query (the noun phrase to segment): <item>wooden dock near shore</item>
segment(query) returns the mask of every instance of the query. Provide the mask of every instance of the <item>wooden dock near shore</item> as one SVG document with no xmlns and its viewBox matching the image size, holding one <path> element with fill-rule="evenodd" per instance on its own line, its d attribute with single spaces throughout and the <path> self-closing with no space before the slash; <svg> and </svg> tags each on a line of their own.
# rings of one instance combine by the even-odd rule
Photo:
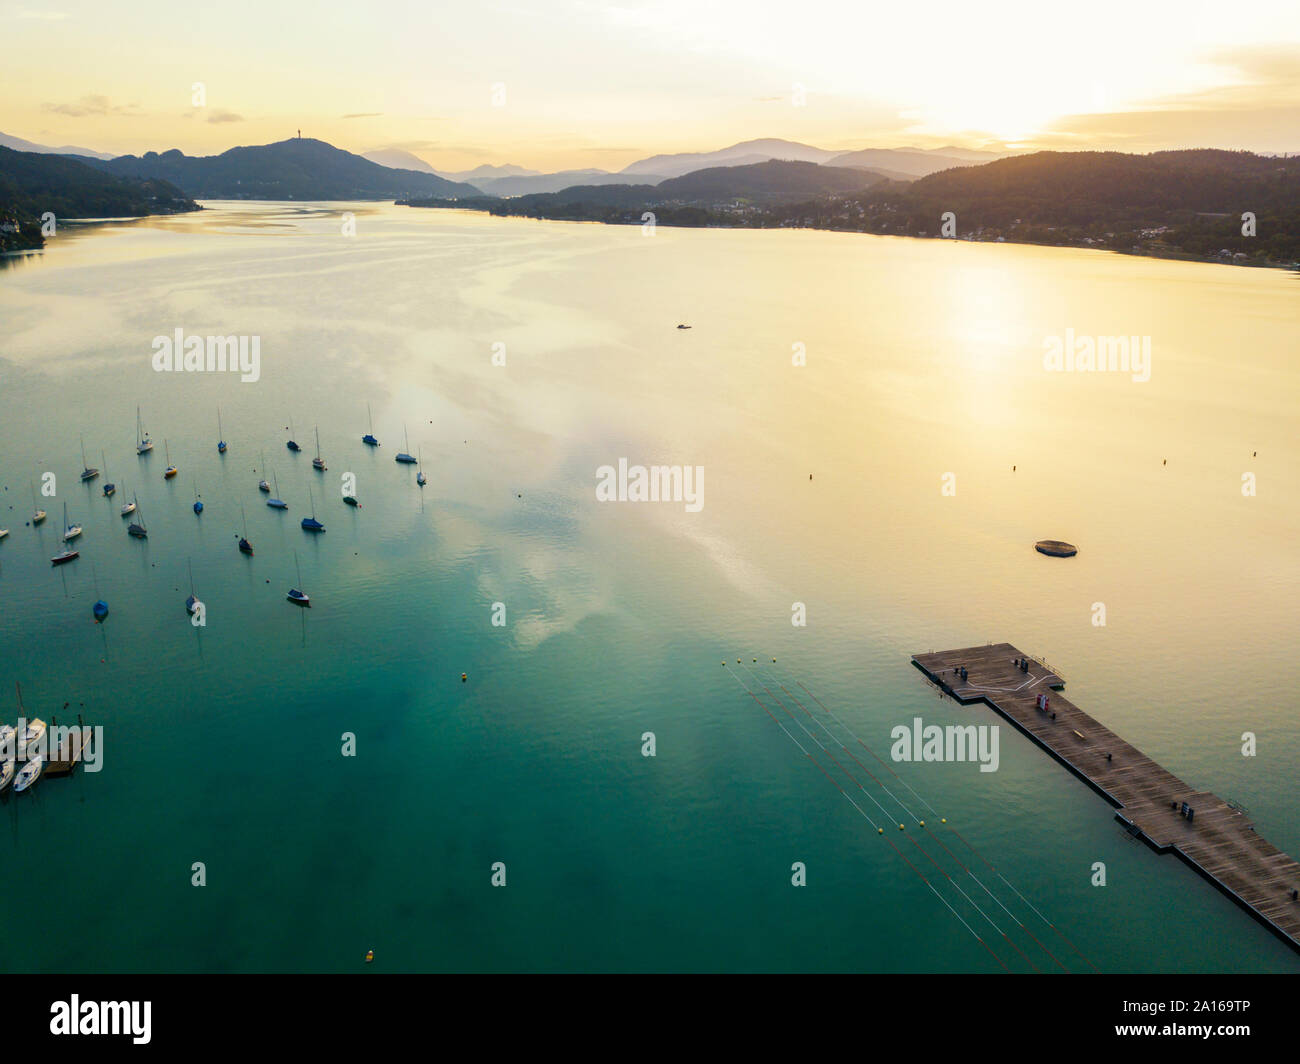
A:
<svg viewBox="0 0 1300 1064">
<path fill-rule="evenodd" d="M 1092 718 L 1058 692 L 1066 681 L 1052 670 L 1007 642 L 992 645 L 913 655 L 911 662 L 944 691 L 961 703 L 985 702 L 1115 806 L 1117 819 L 1159 853 L 1174 852 L 1295 949 L 1300 952 L 1300 902 L 1292 894 L 1300 889 L 1300 864 L 1258 835 L 1246 814 L 1212 793 L 1197 791 Z M 1047 709 L 1039 708 L 1039 695 L 1047 694 Z M 1014 664 L 1025 659 L 1027 672 Z"/>
</svg>

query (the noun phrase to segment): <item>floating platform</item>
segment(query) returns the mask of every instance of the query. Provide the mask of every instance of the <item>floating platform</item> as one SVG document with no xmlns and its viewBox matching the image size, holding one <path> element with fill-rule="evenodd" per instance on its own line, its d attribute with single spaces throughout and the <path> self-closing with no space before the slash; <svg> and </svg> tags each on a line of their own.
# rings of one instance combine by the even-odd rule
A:
<svg viewBox="0 0 1300 1064">
<path fill-rule="evenodd" d="M 963 705 L 982 701 L 1028 736 L 1115 807 L 1116 817 L 1128 831 L 1159 853 L 1174 853 L 1300 953 L 1300 903 L 1291 893 L 1300 889 L 1300 863 L 1260 837 L 1242 811 L 1210 792 L 1195 790 L 1057 693 L 1066 683 L 1055 671 L 1006 642 L 993 645 L 913 655 L 911 662 L 939 687 Z M 1047 695 L 1047 709 L 1038 708 L 1043 695 Z M 1025 659 L 1027 672 L 1014 663 Z"/>
<path fill-rule="evenodd" d="M 1058 557 L 1074 557 L 1077 553 L 1077 546 L 1066 542 L 1055 540 L 1042 540 L 1035 543 L 1035 549 L 1042 554 Z"/>
</svg>

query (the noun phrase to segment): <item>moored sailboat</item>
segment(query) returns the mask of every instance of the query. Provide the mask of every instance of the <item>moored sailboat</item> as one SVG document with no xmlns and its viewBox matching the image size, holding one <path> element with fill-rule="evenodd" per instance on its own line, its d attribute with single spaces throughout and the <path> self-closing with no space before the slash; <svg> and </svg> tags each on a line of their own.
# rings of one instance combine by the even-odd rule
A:
<svg viewBox="0 0 1300 1064">
<path fill-rule="evenodd" d="M 147 433 L 143 430 L 140 410 L 137 406 L 137 438 L 136 449 L 138 455 L 142 455 L 151 451 L 154 446 Z"/>
<path fill-rule="evenodd" d="M 409 446 L 409 440 L 407 436 L 406 428 L 404 425 L 404 450 L 395 456 L 395 461 L 402 464 L 417 464 L 417 459 L 406 452 L 405 448 Z"/>
<path fill-rule="evenodd" d="M 369 430 L 361 439 L 363 443 L 372 446 L 380 446 L 379 442 L 373 434 L 373 422 L 370 404 L 367 404 L 368 414 L 368 426 Z"/>
<path fill-rule="evenodd" d="M 316 440 L 316 455 L 313 459 L 312 463 L 314 468 L 319 471 L 326 471 L 327 468 L 321 456 L 320 449 L 319 430 L 317 425 L 315 432 Z"/>
<path fill-rule="evenodd" d="M 89 467 L 85 457 L 84 436 L 81 439 L 81 454 L 83 462 L 83 470 L 80 476 L 80 480 L 84 482 L 91 480 L 99 476 L 100 470 L 96 468 Z"/>
</svg>

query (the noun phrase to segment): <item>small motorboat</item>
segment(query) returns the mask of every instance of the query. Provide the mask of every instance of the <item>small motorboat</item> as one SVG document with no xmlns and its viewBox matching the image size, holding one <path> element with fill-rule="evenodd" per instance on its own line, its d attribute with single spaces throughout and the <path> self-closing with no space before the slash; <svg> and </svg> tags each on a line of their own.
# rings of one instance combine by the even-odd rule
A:
<svg viewBox="0 0 1300 1064">
<path fill-rule="evenodd" d="M 30 788 L 36 781 L 40 775 L 43 768 L 43 759 L 39 754 L 26 761 L 22 769 L 18 772 L 13 784 L 13 793 L 20 793 Z"/>
<path fill-rule="evenodd" d="M 32 521 L 32 525 L 39 525 L 47 518 L 47 512 L 41 509 L 36 509 L 33 514 Z"/>
<path fill-rule="evenodd" d="M 68 549 L 51 558 L 51 565 L 56 566 L 61 565 L 71 561 L 79 557 L 79 550 Z"/>
<path fill-rule="evenodd" d="M 360 508 L 360 504 L 356 496 L 352 495 L 344 495 L 343 500 L 346 505 L 356 508 Z"/>
<path fill-rule="evenodd" d="M 310 597 L 304 592 L 296 588 L 291 588 L 287 594 L 287 600 L 301 606 L 310 607 Z"/>
</svg>

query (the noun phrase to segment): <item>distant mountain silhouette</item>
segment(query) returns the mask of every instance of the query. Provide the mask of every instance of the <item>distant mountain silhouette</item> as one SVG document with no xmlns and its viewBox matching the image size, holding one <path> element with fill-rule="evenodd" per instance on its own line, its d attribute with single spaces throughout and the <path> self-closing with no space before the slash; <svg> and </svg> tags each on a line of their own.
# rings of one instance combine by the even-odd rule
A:
<svg viewBox="0 0 1300 1064">
<path fill-rule="evenodd" d="M 50 147 L 25 140 L 16 136 L 0 133 L 0 145 L 14 150 L 34 153 L 68 155 L 106 160 L 114 156 L 110 153 L 100 152 L 91 149 L 73 146 Z"/>
<path fill-rule="evenodd" d="M 84 161 L 56 154 L 21 152 L 0 146 L 0 250 L 40 247 L 44 243 L 40 235 L 41 216 L 50 211 L 58 221 L 77 218 L 120 218 L 198 210 L 198 205 L 166 181 L 154 179 L 141 180 L 110 175 Z"/>
<path fill-rule="evenodd" d="M 769 138 L 741 142 L 713 152 L 663 154 L 636 161 L 620 171 L 624 175 L 651 174 L 676 177 L 701 169 L 725 166 L 746 165 L 775 159 L 819 163 L 827 162 L 841 153 L 781 139 Z"/>
<path fill-rule="evenodd" d="M 234 148 L 215 156 L 190 157 L 175 149 L 162 153 L 149 152 L 142 156 L 123 156 L 94 164 L 118 176 L 167 180 L 195 198 L 233 199 L 302 200 L 395 199 L 418 195 L 435 195 L 453 198 L 480 195 L 475 186 L 449 181 L 434 174 L 386 167 L 313 138 L 296 138 L 266 145 Z"/>
</svg>

